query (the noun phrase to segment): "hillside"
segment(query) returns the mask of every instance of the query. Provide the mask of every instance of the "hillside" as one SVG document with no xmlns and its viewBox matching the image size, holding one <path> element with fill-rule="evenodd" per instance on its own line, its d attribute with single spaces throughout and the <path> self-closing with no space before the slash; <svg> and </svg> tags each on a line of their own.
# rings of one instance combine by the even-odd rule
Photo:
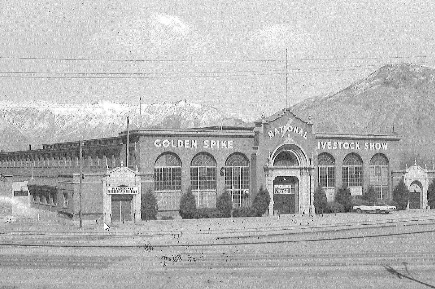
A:
<svg viewBox="0 0 435 289">
<path fill-rule="evenodd" d="M 244 122 L 238 119 L 229 117 L 215 108 L 191 103 L 184 101 L 179 101 L 174 103 L 160 103 L 148 105 L 142 105 L 142 114 L 139 113 L 139 107 L 125 104 L 106 102 L 78 105 L 64 105 L 48 103 L 35 103 L 17 104 L 5 102 L 0 103 L 0 133 L 3 137 L 0 143 L 0 150 L 11 151 L 27 149 L 30 143 L 34 149 L 44 143 L 52 143 L 78 140 L 82 138 L 87 139 L 116 136 L 120 132 L 126 129 L 126 117 L 130 116 L 131 129 L 142 127 L 147 128 L 181 128 L 220 125 L 234 125 Z"/>
<path fill-rule="evenodd" d="M 317 132 L 356 133 L 388 133 L 397 132 L 402 138 L 401 145 L 403 146 L 402 159 L 402 166 L 413 163 L 415 157 L 420 164 L 424 163 L 431 167 L 435 153 L 435 70 L 427 67 L 409 64 L 397 64 L 395 65 L 387 65 L 374 72 L 366 78 L 332 95 L 324 97 L 318 97 L 306 100 L 293 107 L 294 112 L 302 117 L 313 116 L 314 127 Z"/>
</svg>

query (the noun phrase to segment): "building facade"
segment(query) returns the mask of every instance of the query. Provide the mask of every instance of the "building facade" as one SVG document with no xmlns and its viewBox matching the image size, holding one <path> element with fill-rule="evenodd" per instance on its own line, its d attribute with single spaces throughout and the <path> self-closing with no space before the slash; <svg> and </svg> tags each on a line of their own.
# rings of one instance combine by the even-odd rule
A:
<svg viewBox="0 0 435 289">
<path fill-rule="evenodd" d="M 271 198 L 268 214 L 306 214 L 313 210 L 314 189 L 320 186 L 326 190 L 328 201 L 333 201 L 337 189 L 344 186 L 349 187 L 353 196 L 361 196 L 369 186 L 373 186 L 379 199 L 387 201 L 392 200 L 392 191 L 401 173 L 399 167 L 400 139 L 396 134 L 376 135 L 333 134 L 314 132 L 312 123 L 301 119 L 289 110 L 285 109 L 269 117 L 258 120 L 253 127 L 217 127 L 186 129 L 139 129 L 120 133 L 118 137 L 83 141 L 81 162 L 79 155 L 79 142 L 73 142 L 44 145 L 42 149 L 0 154 L 0 169 L 2 174 L 12 175 L 15 181 L 27 181 L 32 202 L 35 207 L 57 211 L 61 214 L 76 217 L 80 210 L 83 216 L 89 218 L 102 218 L 108 222 L 140 220 L 140 195 L 152 189 L 158 201 L 159 215 L 177 216 L 181 195 L 189 189 L 195 194 L 197 208 L 214 208 L 219 195 L 225 191 L 230 192 L 234 207 L 249 207 L 260 187 L 267 189 Z M 109 186 L 114 174 L 124 165 L 123 174 L 130 177 L 131 181 Z M 422 197 L 419 208 L 426 204 Z"/>
</svg>

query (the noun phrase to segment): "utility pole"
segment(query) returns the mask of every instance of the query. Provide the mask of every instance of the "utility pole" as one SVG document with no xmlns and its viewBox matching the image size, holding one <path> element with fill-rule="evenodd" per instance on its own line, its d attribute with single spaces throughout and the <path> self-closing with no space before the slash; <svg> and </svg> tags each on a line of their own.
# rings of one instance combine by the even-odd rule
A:
<svg viewBox="0 0 435 289">
<path fill-rule="evenodd" d="M 142 98 L 140 95 L 139 115 L 139 119 L 140 117 L 139 122 L 139 129 L 143 128 L 142 127 L 142 107 L 141 109 L 142 105 Z"/>
<path fill-rule="evenodd" d="M 288 76 L 288 50 L 286 47 L 285 52 L 285 96 L 286 106 L 284 107 L 288 108 Z"/>
<path fill-rule="evenodd" d="M 127 133 L 126 150 L 126 166 L 128 169 L 129 165 L 129 116 L 127 116 Z"/>
<path fill-rule="evenodd" d="M 82 228 L 82 192 L 83 186 L 82 182 L 83 174 L 83 163 L 82 156 L 83 146 L 83 142 L 82 139 L 79 143 L 79 169 L 80 173 L 79 180 L 79 227 Z"/>
</svg>

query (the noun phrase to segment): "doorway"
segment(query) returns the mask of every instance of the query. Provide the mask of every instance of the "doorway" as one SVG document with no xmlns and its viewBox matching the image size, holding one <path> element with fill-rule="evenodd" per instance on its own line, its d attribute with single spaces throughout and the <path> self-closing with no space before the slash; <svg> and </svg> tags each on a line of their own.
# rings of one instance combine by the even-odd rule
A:
<svg viewBox="0 0 435 289">
<path fill-rule="evenodd" d="M 133 220 L 132 213 L 132 200 L 133 196 L 131 195 L 112 195 L 111 205 L 112 217 L 111 215 L 112 222 L 122 222 L 131 221 Z"/>
<path fill-rule="evenodd" d="M 296 213 L 296 196 L 299 190 L 299 181 L 297 177 L 291 176 L 279 176 L 274 179 L 273 184 L 273 199 L 274 201 L 273 210 L 279 214 L 292 214 Z"/>
</svg>

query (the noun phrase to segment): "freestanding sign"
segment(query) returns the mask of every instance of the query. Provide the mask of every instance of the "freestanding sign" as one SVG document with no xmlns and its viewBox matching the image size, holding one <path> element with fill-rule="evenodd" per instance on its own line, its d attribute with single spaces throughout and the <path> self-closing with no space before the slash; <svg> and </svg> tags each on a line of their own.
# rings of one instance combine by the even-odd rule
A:
<svg viewBox="0 0 435 289">
<path fill-rule="evenodd" d="M 116 222 L 122 222 L 137 221 L 141 220 L 141 181 L 136 172 L 126 167 L 118 167 L 107 173 L 103 180 L 103 205 L 104 221 L 107 225 Z"/>
<path fill-rule="evenodd" d="M 27 185 L 28 181 L 23 181 L 25 182 L 13 182 L 12 185 L 12 215 L 15 216 L 26 216 L 29 214 L 30 208 L 30 198 L 29 191 Z"/>
</svg>

